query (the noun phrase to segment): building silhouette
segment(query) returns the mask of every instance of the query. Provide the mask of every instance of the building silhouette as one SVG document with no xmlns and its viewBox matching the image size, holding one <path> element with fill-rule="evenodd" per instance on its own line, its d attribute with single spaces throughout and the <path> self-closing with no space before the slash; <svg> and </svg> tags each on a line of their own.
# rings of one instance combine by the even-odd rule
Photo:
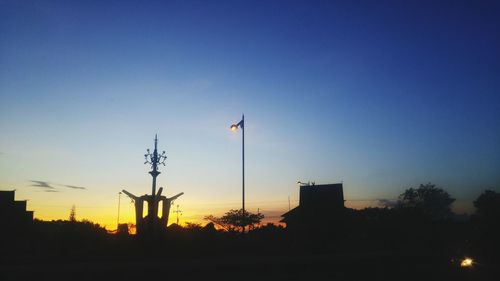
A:
<svg viewBox="0 0 500 281">
<path fill-rule="evenodd" d="M 21 230 L 28 226 L 32 224 L 33 220 L 33 216 L 34 212 L 26 210 L 27 206 L 27 200 L 15 201 L 15 190 L 11 191 L 0 191 L 0 221 L 4 227 L 1 228 L 3 229 L 12 231 Z"/>
<path fill-rule="evenodd" d="M 328 225 L 329 227 L 337 221 L 342 218 L 345 212 L 343 190 L 343 183 L 337 183 L 333 184 L 328 184 L 314 185 L 316 184 L 300 185 L 299 206 L 282 215 L 283 219 L 280 221 L 286 223 L 287 229 L 292 230 L 299 230 L 306 229 L 313 226 L 324 225 Z"/>
</svg>

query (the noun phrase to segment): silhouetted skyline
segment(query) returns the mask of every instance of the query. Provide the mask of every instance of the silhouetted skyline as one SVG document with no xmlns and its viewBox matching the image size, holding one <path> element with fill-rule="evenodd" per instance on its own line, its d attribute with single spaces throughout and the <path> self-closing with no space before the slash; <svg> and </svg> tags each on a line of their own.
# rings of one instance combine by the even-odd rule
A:
<svg viewBox="0 0 500 281">
<path fill-rule="evenodd" d="M 164 3 L 79 1 L 1 1 L 0 11 L 0 190 L 16 190 L 16 198 L 29 199 L 28 207 L 40 219 L 65 219 L 74 203 L 79 218 L 86 218 L 113 228 L 116 224 L 118 192 L 125 189 L 137 195 L 149 194 L 150 178 L 142 161 L 144 149 L 150 146 L 151 138 L 156 132 L 169 156 L 157 186 L 187 193 L 176 202 L 184 210 L 180 221 L 200 221 L 204 215 L 239 207 L 241 195 L 240 136 L 229 132 L 228 125 L 244 113 L 246 118 L 246 208 L 255 213 L 258 207 L 267 217 L 276 220 L 288 207 L 288 195 L 294 208 L 298 203 L 298 180 L 319 183 L 343 182 L 346 207 L 363 207 L 391 201 L 407 188 L 431 182 L 457 198 L 454 207 L 458 212 L 472 212 L 472 202 L 484 189 L 500 189 L 500 98 L 499 55 L 500 5 L 497 1 L 402 1 L 350 3 L 326 2 L 233 1 Z M 125 200 L 121 208 L 121 222 L 134 222 L 134 207 Z"/>
</svg>

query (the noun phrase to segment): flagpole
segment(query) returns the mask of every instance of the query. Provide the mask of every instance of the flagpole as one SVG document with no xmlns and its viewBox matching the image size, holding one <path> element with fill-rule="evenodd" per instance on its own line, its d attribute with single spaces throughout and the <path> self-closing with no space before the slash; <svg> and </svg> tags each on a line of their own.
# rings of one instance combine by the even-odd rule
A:
<svg viewBox="0 0 500 281">
<path fill-rule="evenodd" d="M 245 215 L 245 155 L 244 151 L 245 145 L 244 146 L 245 137 L 245 133 L 244 115 L 242 115 L 242 127 L 241 125 L 242 131 L 242 205 L 243 215 Z"/>
<path fill-rule="evenodd" d="M 233 131 L 235 131 L 240 127 L 242 131 L 242 215 L 245 216 L 245 143 L 245 138 L 244 133 L 245 129 L 244 118 L 244 114 L 242 114 L 242 118 L 240 122 L 231 125 L 230 128 Z"/>
</svg>

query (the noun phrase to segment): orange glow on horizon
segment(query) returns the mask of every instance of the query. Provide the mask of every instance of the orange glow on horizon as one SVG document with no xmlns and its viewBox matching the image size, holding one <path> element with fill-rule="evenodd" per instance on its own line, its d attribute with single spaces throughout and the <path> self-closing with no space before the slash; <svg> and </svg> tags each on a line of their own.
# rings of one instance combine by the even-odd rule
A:
<svg viewBox="0 0 500 281">
<path fill-rule="evenodd" d="M 84 208 L 80 208 L 76 204 L 76 217 L 77 221 L 81 221 L 86 220 L 101 226 L 112 232 L 117 230 L 117 223 L 116 210 L 113 209 L 111 213 L 103 213 L 110 210 L 103 210 L 99 208 L 92 209 Z M 35 211 L 34 219 L 47 221 L 58 220 L 68 220 L 69 216 L 69 208 L 65 207 L 57 208 L 57 210 L 46 209 L 41 207 L 30 208 Z M 225 211 L 212 212 L 207 210 L 208 211 L 196 211 L 192 212 L 186 211 L 179 218 L 179 225 L 183 227 L 187 226 L 187 223 L 193 223 L 201 225 L 202 227 L 209 223 L 204 217 L 211 214 L 217 216 L 221 216 Z M 135 216 L 132 205 L 129 211 L 124 208 L 121 211 L 119 224 L 124 224 L 135 225 Z M 263 218 L 261 225 L 263 226 L 269 223 L 285 226 L 283 223 L 280 223 L 281 217 L 271 216 Z M 177 218 L 175 213 L 170 213 L 168 224 L 169 226 L 176 223 Z M 281 212 L 285 213 L 286 211 Z"/>
</svg>

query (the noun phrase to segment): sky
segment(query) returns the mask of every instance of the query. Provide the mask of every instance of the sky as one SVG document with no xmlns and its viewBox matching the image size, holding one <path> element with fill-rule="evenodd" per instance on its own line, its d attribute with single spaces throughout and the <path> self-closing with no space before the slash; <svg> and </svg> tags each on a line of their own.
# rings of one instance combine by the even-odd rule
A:
<svg viewBox="0 0 500 281">
<path fill-rule="evenodd" d="M 406 189 L 430 182 L 444 189 L 457 199 L 452 208 L 457 212 L 474 212 L 472 201 L 485 189 L 500 190 L 500 4 L 496 1 L 22 1 L 0 0 L 0 190 L 16 190 L 16 200 L 26 200 L 38 220 L 67 219 L 74 204 L 77 219 L 88 219 L 112 229 L 116 227 L 120 199 L 120 222 L 134 222 L 133 203 L 118 191 L 124 189 L 139 196 L 151 192 L 150 166 L 144 164 L 144 155 L 158 133 L 160 151 L 165 150 L 168 158 L 158 178 L 158 186 L 164 187 L 164 196 L 186 193 L 174 202 L 182 212 L 179 221 L 204 223 L 203 216 L 241 208 L 241 131 L 231 132 L 228 127 L 245 116 L 245 165 L 247 210 L 262 212 L 268 221 L 277 221 L 285 211 L 298 205 L 298 182 L 332 183 L 343 182 L 346 206 L 356 208 L 381 205 L 384 200 L 394 200 Z M 171 212 L 170 224 L 177 216 Z"/>
</svg>

